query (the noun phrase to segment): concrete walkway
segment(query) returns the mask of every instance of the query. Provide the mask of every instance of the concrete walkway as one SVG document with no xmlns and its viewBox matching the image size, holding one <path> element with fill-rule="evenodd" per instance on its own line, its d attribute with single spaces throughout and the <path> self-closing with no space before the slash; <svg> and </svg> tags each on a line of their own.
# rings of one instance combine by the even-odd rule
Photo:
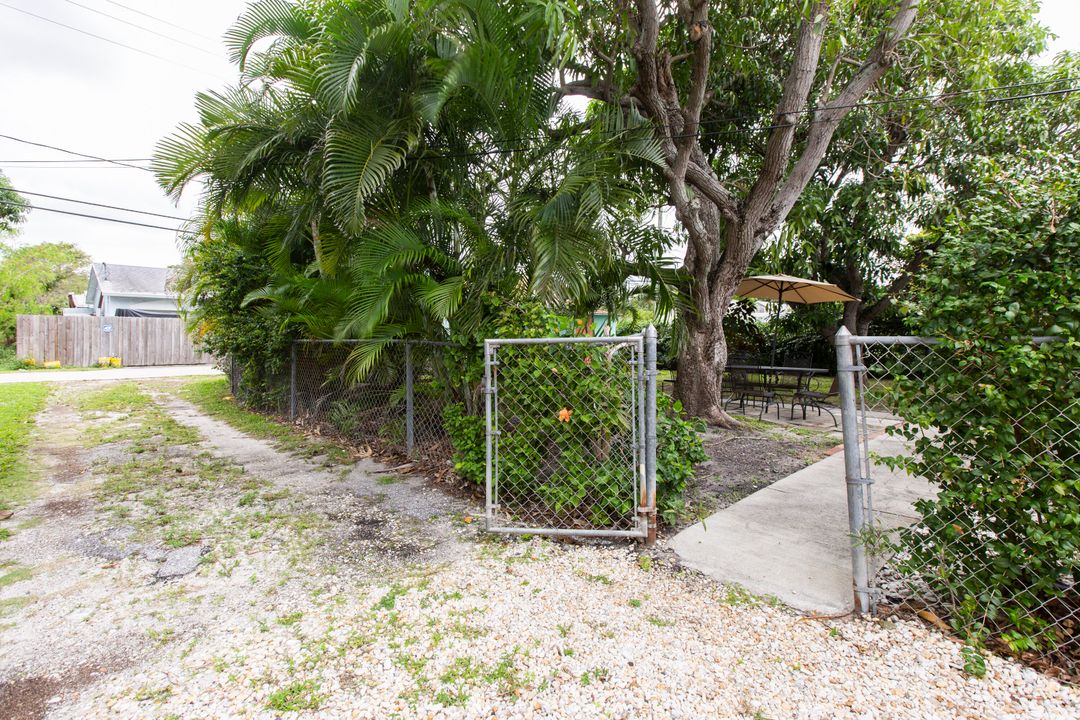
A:
<svg viewBox="0 0 1080 720">
<path fill-rule="evenodd" d="M 737 583 L 755 594 L 770 595 L 799 610 L 827 614 L 844 614 L 853 608 L 851 562 L 843 452 L 838 452 L 765 488 L 677 534 L 669 544 L 685 564 L 723 582 Z M 916 499 L 934 494 L 928 482 L 876 464 L 872 467 L 875 520 L 889 528 L 908 525 L 916 519 L 912 504 Z M 898 440 L 882 434 L 869 442 L 870 451 L 884 456 L 901 454 L 905 446 Z"/>
<path fill-rule="evenodd" d="M 131 367 L 90 370 L 73 369 L 67 370 L 29 370 L 0 373 L 0 384 L 44 382 L 69 382 L 103 380 L 122 380 L 186 376 L 201 376 L 220 375 L 221 371 L 210 365 L 179 365 L 175 366 Z"/>
</svg>

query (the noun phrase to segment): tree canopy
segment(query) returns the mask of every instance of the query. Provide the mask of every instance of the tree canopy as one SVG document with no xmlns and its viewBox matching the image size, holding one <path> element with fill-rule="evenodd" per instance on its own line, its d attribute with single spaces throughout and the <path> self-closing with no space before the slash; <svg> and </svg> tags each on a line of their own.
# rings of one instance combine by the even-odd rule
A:
<svg viewBox="0 0 1080 720">
<path fill-rule="evenodd" d="M 66 293 L 85 288 L 84 273 L 90 262 L 89 257 L 71 243 L 42 243 L 12 248 L 0 243 L 0 341 L 7 345 L 15 341 L 15 320 L 17 314 L 58 314 L 62 308 L 67 306 Z"/>
<path fill-rule="evenodd" d="M 724 423 L 718 384 L 727 355 L 723 323 L 735 288 L 760 251 L 780 238 L 791 251 L 785 261 L 863 292 L 868 309 L 906 267 L 905 232 L 944 214 L 960 192 L 970 192 L 972 157 L 1016 146 L 1012 129 L 1036 117 L 1018 110 L 1001 123 L 997 104 L 1010 88 L 1072 74 L 1068 62 L 1043 75 L 1032 66 L 1046 39 L 1031 0 L 835 1 L 567 3 L 563 0 L 442 0 L 327 2 L 253 2 L 225 38 L 241 75 L 236 86 L 197 95 L 199 119 L 160 143 L 154 165 L 161 185 L 174 194 L 201 180 L 204 212 L 191 243 L 212 238 L 219 220 L 245 223 L 256 240 L 250 247 L 271 270 L 244 304 L 272 308 L 280 320 L 316 337 L 368 339 L 362 365 L 377 360 L 381 343 L 403 336 L 469 336 L 483 323 L 489 296 L 538 298 L 550 306 L 580 312 L 625 299 L 628 276 L 643 276 L 663 306 L 679 308 L 678 392 L 691 413 Z M 677 238 L 643 220 L 660 203 L 676 207 Z M 663 256 L 680 241 L 687 247 L 681 270 L 669 266 Z M 1023 135 L 1033 140 L 1059 129 L 1050 119 Z M 589 103 L 585 112 L 572 111 L 564 99 L 575 95 Z"/>
<path fill-rule="evenodd" d="M 28 202 L 20 195 L 12 189 L 8 178 L 0 171 L 0 237 L 7 235 L 13 235 L 17 232 L 18 226 L 25 222 L 28 215 Z"/>
</svg>

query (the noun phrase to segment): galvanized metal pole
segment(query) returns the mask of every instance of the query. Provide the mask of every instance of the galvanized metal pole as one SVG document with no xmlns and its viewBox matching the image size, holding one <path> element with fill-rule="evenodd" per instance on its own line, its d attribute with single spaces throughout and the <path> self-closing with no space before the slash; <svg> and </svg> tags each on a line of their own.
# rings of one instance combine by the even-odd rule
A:
<svg viewBox="0 0 1080 720">
<path fill-rule="evenodd" d="M 492 351 L 490 341 L 485 340 L 484 349 L 484 383 L 483 390 L 485 398 L 485 443 L 486 447 L 485 460 L 485 485 L 486 493 L 485 524 L 489 530 L 493 525 L 493 512 L 494 508 L 492 494 L 493 479 L 492 452 L 493 429 L 492 424 L 492 391 L 493 393 L 491 358 Z"/>
<path fill-rule="evenodd" d="M 656 540 L 657 524 L 656 485 L 657 423 L 657 398 L 656 377 L 657 333 L 655 327 L 651 324 L 644 330 L 645 360 L 645 377 L 646 381 L 645 398 L 646 431 L 645 436 L 645 456 L 648 522 L 647 544 L 654 544 Z"/>
<path fill-rule="evenodd" d="M 863 477 L 858 430 L 855 382 L 854 373 L 859 370 L 853 363 L 851 334 L 844 326 L 834 336 L 837 358 L 837 374 L 843 436 L 845 473 L 849 525 L 852 553 L 852 571 L 855 611 L 861 615 L 871 611 L 871 596 L 867 561 L 863 535 L 866 528 L 864 497 L 867 478 Z"/>
<path fill-rule="evenodd" d="M 296 388 L 297 358 L 297 344 L 294 340 L 290 347 L 290 384 L 289 407 L 289 420 L 293 422 L 296 418 L 296 401 L 297 397 Z"/>
<path fill-rule="evenodd" d="M 405 363 L 406 425 L 406 432 L 405 439 L 406 451 L 410 455 L 414 447 L 414 413 L 413 368 L 411 343 L 407 339 L 404 343 Z"/>
</svg>

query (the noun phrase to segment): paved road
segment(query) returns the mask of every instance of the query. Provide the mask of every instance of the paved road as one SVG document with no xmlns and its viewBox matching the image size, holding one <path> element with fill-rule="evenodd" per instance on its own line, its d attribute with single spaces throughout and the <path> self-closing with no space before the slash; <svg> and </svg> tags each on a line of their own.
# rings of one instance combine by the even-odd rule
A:
<svg viewBox="0 0 1080 720">
<path fill-rule="evenodd" d="M 200 376 L 220 375 L 221 371 L 210 365 L 181 365 L 173 366 L 135 367 L 113 368 L 94 370 L 58 370 L 54 371 L 40 370 L 0 373 L 0 384 L 13 383 L 46 382 L 69 382 L 103 380 L 122 380 L 152 378 L 186 376 Z"/>
<path fill-rule="evenodd" d="M 782 479 L 677 534 L 669 543 L 685 564 L 723 582 L 738 583 L 755 594 L 770 595 L 799 610 L 837 614 L 852 610 L 853 603 L 850 538 L 848 528 L 843 452 L 839 452 Z M 917 498 L 932 496 L 933 490 L 926 481 L 874 463 L 873 496 L 876 520 L 889 529 L 908 525 L 918 519 L 912 505 Z M 885 456 L 905 453 L 901 441 L 890 436 L 879 436 L 869 442 L 870 452 Z"/>
</svg>

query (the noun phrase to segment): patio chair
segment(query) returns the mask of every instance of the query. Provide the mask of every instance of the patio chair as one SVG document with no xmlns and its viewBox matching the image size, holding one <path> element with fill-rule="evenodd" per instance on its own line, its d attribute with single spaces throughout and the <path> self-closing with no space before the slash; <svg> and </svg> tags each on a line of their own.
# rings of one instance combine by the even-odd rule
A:
<svg viewBox="0 0 1080 720">
<path fill-rule="evenodd" d="M 834 377 L 827 392 L 822 392 L 810 390 L 809 385 L 811 377 L 807 376 L 806 385 L 798 389 L 792 399 L 791 406 L 791 419 L 794 419 L 794 412 L 796 405 L 802 407 L 802 417 L 805 421 L 807 414 L 807 407 L 815 408 L 820 416 L 823 409 L 833 420 L 835 428 L 838 424 L 837 419 L 834 413 L 834 407 L 825 402 L 830 399 L 838 396 L 838 377 Z"/>
<path fill-rule="evenodd" d="M 752 373 L 742 369 L 729 369 L 727 373 L 728 377 L 726 384 L 729 389 L 730 394 L 724 406 L 725 410 L 733 401 L 739 401 L 740 412 L 745 413 L 745 408 L 748 401 L 752 403 L 760 400 L 761 408 L 759 415 L 759 420 L 768 409 L 770 405 L 776 405 L 779 420 L 781 404 L 777 398 L 776 394 L 768 384 L 763 372 L 760 379 L 753 378 Z"/>
</svg>

